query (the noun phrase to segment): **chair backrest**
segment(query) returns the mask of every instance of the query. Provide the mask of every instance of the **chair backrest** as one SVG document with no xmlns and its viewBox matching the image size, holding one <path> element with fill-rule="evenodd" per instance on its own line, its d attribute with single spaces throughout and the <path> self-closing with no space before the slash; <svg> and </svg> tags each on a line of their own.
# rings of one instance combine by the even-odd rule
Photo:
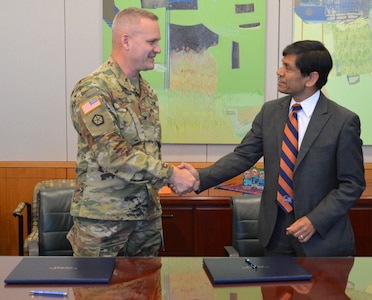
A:
<svg viewBox="0 0 372 300">
<path fill-rule="evenodd" d="M 66 235 L 72 226 L 72 218 L 70 214 L 70 210 L 73 191 L 73 187 L 64 187 L 60 188 L 47 188 L 39 190 L 37 197 L 39 205 L 38 213 L 39 249 L 39 255 L 44 256 L 57 256 L 59 255 L 68 256 L 73 254 L 71 246 L 66 237 Z"/>
<path fill-rule="evenodd" d="M 75 185 L 75 179 L 53 179 L 49 180 L 46 180 L 38 182 L 35 186 L 33 191 L 32 200 L 32 207 L 31 218 L 32 222 L 31 227 L 31 231 L 36 232 L 38 232 L 39 208 L 39 202 L 38 195 L 40 190 L 51 188 L 57 188 L 55 189 L 70 187 L 74 187 Z"/>
<path fill-rule="evenodd" d="M 232 212 L 232 246 L 239 252 L 239 256 L 264 256 L 264 250 L 258 238 L 258 220 L 260 208 L 261 196 L 259 195 L 245 195 L 241 196 L 231 196 Z"/>
</svg>

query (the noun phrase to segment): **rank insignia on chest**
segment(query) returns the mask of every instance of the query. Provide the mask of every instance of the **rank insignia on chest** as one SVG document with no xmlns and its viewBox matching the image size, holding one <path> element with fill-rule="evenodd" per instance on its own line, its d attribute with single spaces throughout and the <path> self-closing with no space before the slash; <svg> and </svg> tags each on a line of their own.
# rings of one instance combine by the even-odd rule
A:
<svg viewBox="0 0 372 300">
<path fill-rule="evenodd" d="M 97 126 L 99 126 L 103 124 L 104 124 L 104 120 L 103 115 L 95 114 L 97 115 L 94 115 L 92 119 L 92 123 Z"/>
</svg>

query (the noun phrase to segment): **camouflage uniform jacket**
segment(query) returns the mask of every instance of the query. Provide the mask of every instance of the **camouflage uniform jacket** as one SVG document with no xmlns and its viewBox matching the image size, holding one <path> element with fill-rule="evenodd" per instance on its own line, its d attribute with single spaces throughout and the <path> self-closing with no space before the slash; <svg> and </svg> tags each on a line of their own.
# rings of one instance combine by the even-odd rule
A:
<svg viewBox="0 0 372 300">
<path fill-rule="evenodd" d="M 152 219 L 161 215 L 161 210 L 158 189 L 166 185 L 173 171 L 173 167 L 162 162 L 160 149 L 161 133 L 157 95 L 147 81 L 140 77 L 140 92 L 130 81 L 122 71 L 117 63 L 110 57 L 104 64 L 91 74 L 77 83 L 71 95 L 70 111 L 73 124 L 78 133 L 78 149 L 76 169 L 77 177 L 71 211 L 72 216 L 104 220 L 135 220 Z"/>
</svg>

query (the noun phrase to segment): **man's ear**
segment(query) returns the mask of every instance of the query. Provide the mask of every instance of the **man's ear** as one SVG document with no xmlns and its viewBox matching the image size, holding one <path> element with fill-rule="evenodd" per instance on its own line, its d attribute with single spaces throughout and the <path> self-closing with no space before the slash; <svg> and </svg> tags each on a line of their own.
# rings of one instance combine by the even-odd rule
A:
<svg viewBox="0 0 372 300">
<path fill-rule="evenodd" d="M 306 83 L 307 88 L 308 87 L 315 86 L 319 78 L 319 73 L 315 71 L 312 72 L 308 75 L 309 79 Z"/>
<path fill-rule="evenodd" d="M 122 36 L 121 42 L 122 40 L 122 46 L 123 44 L 124 48 L 128 49 L 129 45 L 129 36 L 126 34 L 122 34 L 121 38 Z"/>
</svg>

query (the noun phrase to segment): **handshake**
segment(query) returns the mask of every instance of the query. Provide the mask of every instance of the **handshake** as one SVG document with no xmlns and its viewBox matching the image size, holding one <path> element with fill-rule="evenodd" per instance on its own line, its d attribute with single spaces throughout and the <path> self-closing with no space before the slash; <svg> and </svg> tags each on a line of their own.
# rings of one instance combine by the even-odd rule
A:
<svg viewBox="0 0 372 300">
<path fill-rule="evenodd" d="M 169 181 L 168 185 L 172 190 L 175 194 L 181 195 L 193 191 L 198 191 L 200 184 L 199 173 L 194 167 L 187 163 L 182 163 L 178 166 L 174 166 L 173 173 Z"/>
</svg>

